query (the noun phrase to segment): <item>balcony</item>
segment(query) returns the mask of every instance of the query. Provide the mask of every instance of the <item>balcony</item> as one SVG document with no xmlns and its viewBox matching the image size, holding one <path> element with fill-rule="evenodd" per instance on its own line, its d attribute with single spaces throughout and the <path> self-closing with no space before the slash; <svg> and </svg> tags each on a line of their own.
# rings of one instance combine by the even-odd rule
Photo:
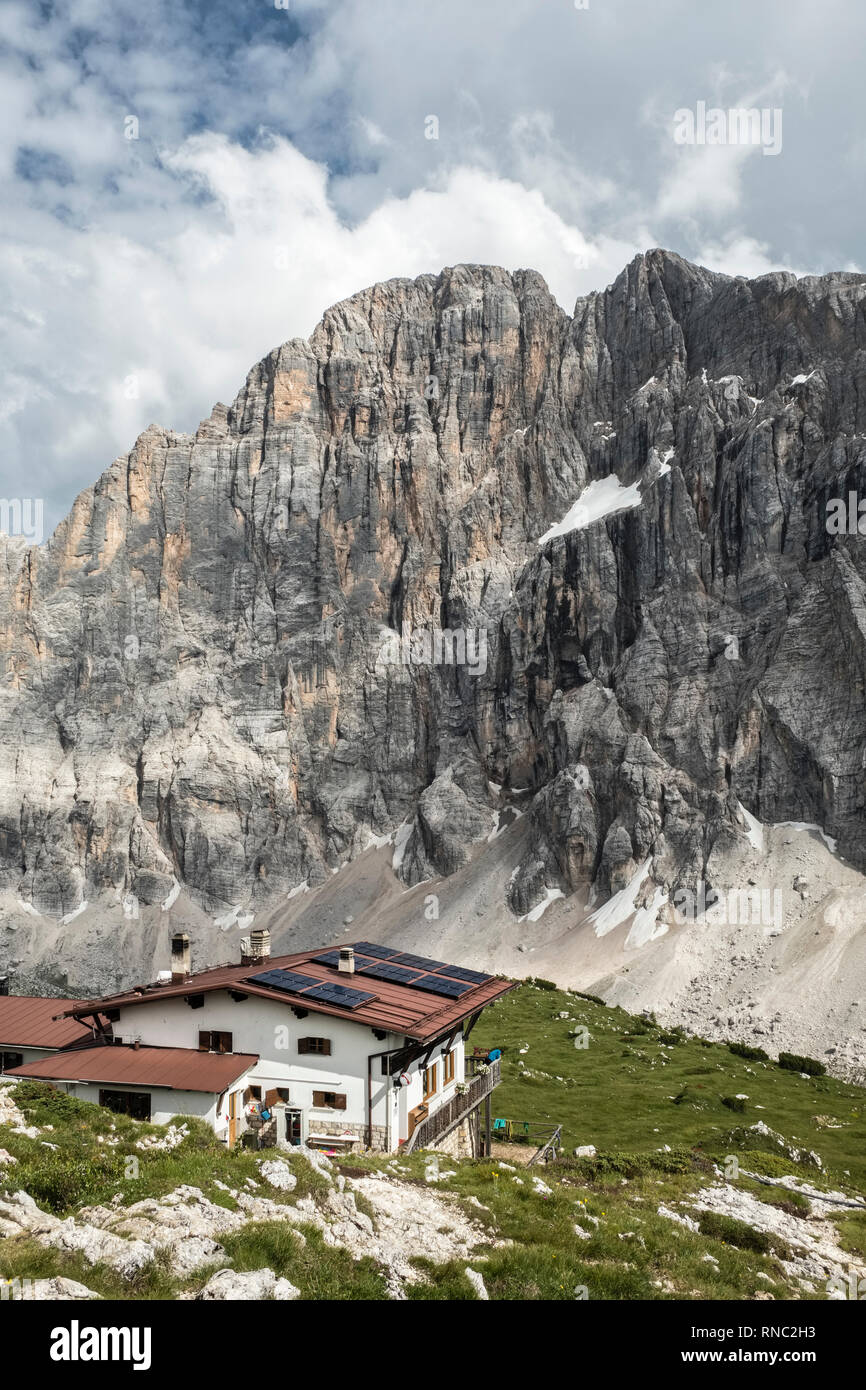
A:
<svg viewBox="0 0 866 1390">
<path fill-rule="evenodd" d="M 409 1153 L 421 1148 L 434 1146 L 471 1114 L 491 1093 L 501 1080 L 501 1059 L 489 1062 L 476 1058 L 466 1058 L 468 1089 L 464 1094 L 457 1093 L 438 1107 L 434 1112 L 419 1122 L 410 1137 L 402 1147 L 402 1152 Z"/>
</svg>

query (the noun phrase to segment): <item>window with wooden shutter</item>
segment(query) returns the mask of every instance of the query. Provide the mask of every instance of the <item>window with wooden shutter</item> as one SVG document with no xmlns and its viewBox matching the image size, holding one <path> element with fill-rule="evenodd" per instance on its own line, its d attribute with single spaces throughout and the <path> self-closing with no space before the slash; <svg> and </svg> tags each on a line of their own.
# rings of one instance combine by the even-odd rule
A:
<svg viewBox="0 0 866 1390">
<path fill-rule="evenodd" d="M 228 1053 L 232 1052 L 232 1033 L 220 1031 L 200 1031 L 198 1035 L 198 1051 Z"/>
<path fill-rule="evenodd" d="M 455 1054 L 452 1050 L 443 1057 L 443 1086 L 446 1086 L 455 1080 Z"/>
<path fill-rule="evenodd" d="M 298 1050 L 299 1054 L 331 1055 L 331 1043 L 330 1039 L 319 1037 L 298 1038 Z"/>
<path fill-rule="evenodd" d="M 424 1085 L 423 1098 L 425 1101 L 435 1094 L 438 1088 L 438 1064 L 434 1063 L 426 1068 L 424 1076 Z"/>
<path fill-rule="evenodd" d="M 328 1108 L 341 1110 L 345 1110 L 347 1099 L 345 1094 L 313 1090 L 313 1106 L 319 1108 Z"/>
</svg>

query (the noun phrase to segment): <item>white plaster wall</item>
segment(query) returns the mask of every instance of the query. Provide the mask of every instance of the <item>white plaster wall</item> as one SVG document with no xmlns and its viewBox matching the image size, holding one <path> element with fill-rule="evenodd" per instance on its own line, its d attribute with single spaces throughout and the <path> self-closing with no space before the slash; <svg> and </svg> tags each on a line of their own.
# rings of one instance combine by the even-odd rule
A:
<svg viewBox="0 0 866 1390">
<path fill-rule="evenodd" d="M 50 1049 L 24 1046 L 18 1045 L 7 1044 L 0 1047 L 0 1053 L 7 1051 L 20 1053 L 23 1058 L 23 1065 L 35 1061 L 54 1054 L 57 1049 Z"/>
<path fill-rule="evenodd" d="M 400 1048 L 406 1043 L 402 1034 L 388 1034 L 384 1039 L 376 1038 L 370 1026 L 347 1018 L 312 1012 L 298 1020 L 289 1005 L 252 996 L 241 1002 L 233 1001 L 226 990 L 204 995 L 204 1006 L 192 1010 L 182 997 L 148 999 L 147 1003 L 122 1009 L 113 1033 L 127 1043 L 139 1038 L 142 1044 L 197 1049 L 199 1030 L 231 1032 L 233 1052 L 258 1054 L 260 1058 L 244 1079 L 230 1089 L 243 1089 L 247 1084 L 261 1085 L 263 1094 L 275 1087 L 288 1088 L 290 1105 L 305 1111 L 307 1132 L 317 1133 L 317 1119 L 360 1130 L 367 1122 L 368 1059 L 372 1054 L 372 1124 L 389 1128 L 391 1148 L 407 1137 L 408 1113 L 423 1100 L 423 1069 L 419 1058 L 407 1068 L 412 1084 L 394 1093 L 393 1079 L 382 1075 L 379 1053 Z M 347 1096 L 346 1110 L 313 1107 L 313 1090 L 337 1091 Z M 428 1104 L 431 1112 L 453 1095 L 453 1084 L 443 1088 L 442 1048 L 437 1046 L 429 1061 L 439 1063 L 439 1088 Z M 330 1039 L 331 1055 L 300 1054 L 297 1039 L 310 1036 Z M 455 1041 L 455 1082 L 464 1078 L 464 1048 L 461 1034 Z M 218 1133 L 227 1127 L 228 1101 L 226 1096 L 213 1120 Z"/>
<path fill-rule="evenodd" d="M 54 1085 L 79 1099 L 99 1104 L 99 1091 L 104 1089 L 134 1092 L 138 1094 L 149 1093 L 151 1097 L 151 1123 L 166 1124 L 176 1115 L 198 1116 L 215 1128 L 217 1096 L 208 1093 L 176 1090 L 163 1087 L 135 1086 L 119 1083 L 107 1083 L 55 1082 Z"/>
<path fill-rule="evenodd" d="M 244 1002 L 234 1002 L 226 990 L 204 995 L 204 1006 L 193 1010 L 180 998 L 158 999 L 122 1010 L 120 1020 L 114 1024 L 114 1035 L 130 1042 L 138 1036 L 143 1044 L 197 1049 L 199 1030 L 231 1032 L 233 1052 L 258 1054 L 261 1060 L 251 1070 L 246 1082 L 267 1088 L 288 1087 L 291 1105 L 308 1111 L 308 1130 L 315 1132 L 315 1118 L 357 1126 L 367 1123 L 367 1057 L 403 1045 L 403 1035 L 390 1035 L 378 1040 L 369 1026 L 314 1012 L 299 1020 L 287 1005 L 249 995 Z M 372 1063 L 373 1124 L 386 1125 L 390 1086 L 377 1059 Z M 335 1091 L 347 1096 L 346 1110 L 313 1107 L 313 1090 Z M 297 1040 L 307 1036 L 329 1038 L 332 1055 L 300 1054 Z"/>
</svg>

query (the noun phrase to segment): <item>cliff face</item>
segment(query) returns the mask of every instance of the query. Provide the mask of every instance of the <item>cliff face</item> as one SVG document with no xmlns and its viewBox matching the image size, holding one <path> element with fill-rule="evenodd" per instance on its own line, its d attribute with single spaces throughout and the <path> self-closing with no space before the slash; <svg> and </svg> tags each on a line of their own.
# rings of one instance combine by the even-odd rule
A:
<svg viewBox="0 0 866 1390">
<path fill-rule="evenodd" d="M 0 758 L 0 891 L 54 919 L 106 894 L 130 908 L 167 901 L 180 885 L 206 910 L 277 901 L 302 882 L 315 884 L 378 837 L 399 834 L 395 866 L 405 885 L 453 872 L 517 809 L 530 826 L 501 910 L 526 915 L 551 889 L 617 892 L 650 860 L 645 894 L 713 880 L 714 863 L 746 832 L 738 802 L 762 821 L 817 821 L 850 862 L 863 866 L 866 636 L 866 556 L 859 535 L 827 534 L 827 500 L 866 494 L 866 276 L 730 278 L 657 250 L 635 260 L 606 291 L 581 299 L 569 319 L 536 273 L 467 266 L 374 287 L 329 310 L 309 341 L 288 341 L 256 365 L 231 408 L 218 406 L 192 437 L 153 426 L 84 493 L 46 547 L 25 552 L 9 541 L 0 564 Z M 437 664 L 433 630 L 467 635 L 469 661 Z M 580 501 L 579 528 L 538 543 Z"/>
</svg>

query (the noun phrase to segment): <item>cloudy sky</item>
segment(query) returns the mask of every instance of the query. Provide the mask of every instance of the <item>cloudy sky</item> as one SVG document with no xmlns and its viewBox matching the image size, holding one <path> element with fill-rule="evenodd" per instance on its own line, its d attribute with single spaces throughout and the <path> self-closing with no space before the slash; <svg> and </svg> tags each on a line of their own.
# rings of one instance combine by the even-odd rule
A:
<svg viewBox="0 0 866 1390">
<path fill-rule="evenodd" d="M 238 0 L 3 0 L 0 10 L 0 321 L 0 496 L 45 498 L 46 530 L 149 422 L 191 430 L 219 398 L 230 403 L 251 364 L 283 339 L 310 333 L 326 306 L 376 280 L 432 272 L 463 260 L 539 269 L 569 312 L 577 296 L 607 285 L 635 253 L 659 244 L 727 273 L 754 275 L 781 267 L 805 273 L 862 268 L 866 153 L 862 72 L 866 11 L 860 0 L 735 0 L 713 7 L 692 0 Z M 782 113 L 781 152 L 765 155 L 760 144 L 677 142 L 675 112 L 699 108 L 755 107 Z"/>
</svg>

